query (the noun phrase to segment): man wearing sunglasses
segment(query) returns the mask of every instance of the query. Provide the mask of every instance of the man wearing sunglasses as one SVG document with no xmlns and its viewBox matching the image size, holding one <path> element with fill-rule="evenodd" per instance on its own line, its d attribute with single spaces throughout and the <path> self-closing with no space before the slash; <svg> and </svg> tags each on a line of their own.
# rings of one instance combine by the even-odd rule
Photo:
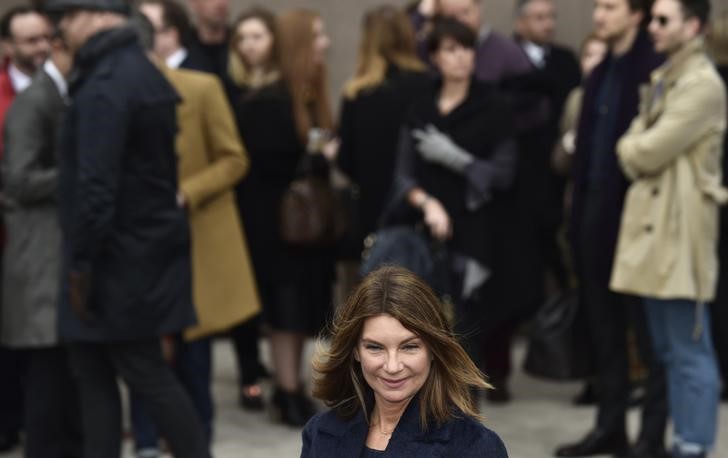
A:
<svg viewBox="0 0 728 458">
<path fill-rule="evenodd" d="M 718 206 L 728 201 L 728 192 L 721 184 L 721 162 L 723 135 L 726 127 L 726 92 L 722 80 L 705 53 L 702 36 L 710 11 L 710 0 L 656 0 L 652 10 L 653 18 L 649 26 L 655 49 L 668 57 L 668 61 L 653 73 L 650 86 L 643 92 L 640 112 L 628 132 L 619 142 L 617 152 L 622 169 L 632 182 L 627 193 L 611 285 L 614 291 L 641 297 L 645 305 L 647 318 L 655 350 L 666 366 L 670 410 L 674 425 L 673 458 L 704 458 L 715 444 L 720 381 L 710 333 L 710 311 L 707 306 L 714 298 L 717 276 Z"/>
<path fill-rule="evenodd" d="M 609 454 L 622 458 L 654 458 L 664 456 L 664 434 L 667 416 L 664 370 L 653 355 L 642 303 L 610 291 L 609 284 L 622 211 L 622 205 L 628 182 L 619 166 L 615 150 L 617 141 L 627 130 L 638 111 L 640 85 L 648 83 L 651 72 L 664 61 L 655 51 L 645 28 L 651 2 L 644 0 L 595 0 L 593 13 L 594 33 L 609 45 L 609 55 L 595 69 L 585 83 L 585 91 L 574 156 L 573 176 L 574 186 L 570 233 L 576 267 L 581 289 L 581 303 L 587 319 L 588 332 L 592 336 L 597 402 L 597 413 L 594 427 L 579 441 L 559 447 L 555 452 L 558 457 L 574 457 Z M 636 443 L 629 445 L 626 430 L 626 417 L 631 389 L 629 370 L 628 332 L 631 328 L 634 332 L 639 352 L 648 369 L 640 430 Z"/>
</svg>

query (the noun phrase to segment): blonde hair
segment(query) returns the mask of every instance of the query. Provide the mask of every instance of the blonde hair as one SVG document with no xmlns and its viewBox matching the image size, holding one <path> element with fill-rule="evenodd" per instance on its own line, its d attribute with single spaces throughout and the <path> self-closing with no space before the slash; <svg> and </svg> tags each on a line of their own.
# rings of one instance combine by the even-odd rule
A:
<svg viewBox="0 0 728 458">
<path fill-rule="evenodd" d="M 277 22 L 281 75 L 286 84 L 292 99 L 294 115 L 297 131 L 302 142 L 306 142 L 309 130 L 313 127 L 318 127 L 329 130 L 333 130 L 333 118 L 329 101 L 327 86 L 327 71 L 325 63 L 315 63 L 313 56 L 313 48 L 315 38 L 313 28 L 316 20 L 320 20 L 320 16 L 313 11 L 302 9 L 296 9 L 284 13 L 279 16 Z"/>
<path fill-rule="evenodd" d="M 232 34 L 229 43 L 228 74 L 233 82 L 240 87 L 259 87 L 274 82 L 280 78 L 278 51 L 277 50 L 277 37 L 276 22 L 274 14 L 270 11 L 261 7 L 253 7 L 241 13 L 235 21 L 232 27 Z M 249 67 L 244 61 L 237 48 L 240 38 L 239 31 L 240 25 L 246 21 L 253 19 L 261 21 L 272 36 L 272 40 L 271 53 L 263 74 L 261 78 L 255 78 Z"/>
<path fill-rule="evenodd" d="M 712 20 L 706 36 L 706 42 L 709 53 L 717 65 L 728 65 L 728 11 L 724 11 Z"/>
<path fill-rule="evenodd" d="M 361 91 L 378 86 L 385 80 L 387 70 L 390 65 L 406 70 L 415 71 L 425 71 L 425 66 L 417 57 L 414 31 L 408 18 L 401 10 L 392 6 L 386 5 L 374 9 L 365 14 L 362 26 L 362 38 L 359 50 L 356 74 L 346 85 L 344 90 L 345 98 L 354 99 Z"/>
<path fill-rule="evenodd" d="M 315 375 L 313 394 L 343 417 L 350 418 L 362 410 L 368 419 L 367 401 L 373 390 L 365 383 L 360 364 L 354 359 L 354 352 L 361 337 L 364 322 L 369 318 L 384 314 L 390 315 L 423 340 L 433 358 L 430 372 L 420 392 L 419 400 L 421 412 L 420 421 L 423 430 L 427 429 L 429 420 L 433 419 L 439 424 L 445 423 L 457 414 L 452 408 L 458 408 L 463 414 L 481 420 L 471 393 L 471 388 L 490 388 L 483 375 L 466 353 L 451 330 L 443 310 L 443 305 L 432 290 L 421 280 L 408 270 L 397 267 L 384 267 L 367 276 L 337 313 L 331 327 L 330 347 L 326 349 L 320 344 L 313 365 Z"/>
</svg>

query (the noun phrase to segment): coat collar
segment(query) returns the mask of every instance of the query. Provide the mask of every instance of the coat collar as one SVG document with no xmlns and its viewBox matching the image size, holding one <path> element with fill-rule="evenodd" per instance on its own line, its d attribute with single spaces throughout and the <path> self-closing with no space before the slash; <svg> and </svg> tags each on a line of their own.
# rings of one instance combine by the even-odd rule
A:
<svg viewBox="0 0 728 458">
<path fill-rule="evenodd" d="M 449 442 L 452 435 L 452 421 L 439 425 L 430 419 L 427 431 L 422 430 L 420 423 L 420 396 L 415 396 L 409 404 L 393 433 L 387 448 L 388 453 L 396 454 L 397 450 L 402 450 L 411 442 Z M 337 443 L 331 450 L 337 450 L 344 455 L 350 455 L 352 451 L 359 450 L 364 446 L 369 429 L 369 425 L 362 409 L 352 418 L 344 420 L 333 412 L 323 416 L 319 425 L 319 431 L 328 436 Z"/>
<path fill-rule="evenodd" d="M 651 78 L 652 82 L 662 81 L 667 85 L 673 83 L 689 70 L 695 68 L 695 60 L 702 58 L 705 54 L 705 46 L 703 37 L 698 37 L 689 42 L 666 62 L 652 73 Z"/>
</svg>

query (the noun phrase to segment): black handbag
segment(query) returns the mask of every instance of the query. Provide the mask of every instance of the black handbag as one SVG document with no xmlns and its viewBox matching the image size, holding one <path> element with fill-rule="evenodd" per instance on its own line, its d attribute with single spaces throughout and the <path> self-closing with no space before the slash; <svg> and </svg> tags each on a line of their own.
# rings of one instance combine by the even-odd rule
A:
<svg viewBox="0 0 728 458">
<path fill-rule="evenodd" d="M 383 228 L 368 236 L 364 243 L 365 247 L 362 257 L 359 274 L 363 277 L 380 267 L 387 265 L 395 265 L 408 269 L 426 282 L 439 294 L 444 296 L 449 294 L 449 283 L 448 254 L 445 245 L 432 239 L 426 234 L 426 228 L 420 224 L 415 225 L 396 225 Z"/>
<path fill-rule="evenodd" d="M 593 375 L 589 336 L 586 320 L 581 310 L 577 291 L 572 290 L 555 297 L 544 305 L 538 312 L 533 322 L 533 326 L 530 334 L 526 358 L 524 364 L 524 371 L 531 375 L 557 381 L 583 379 Z"/>
</svg>

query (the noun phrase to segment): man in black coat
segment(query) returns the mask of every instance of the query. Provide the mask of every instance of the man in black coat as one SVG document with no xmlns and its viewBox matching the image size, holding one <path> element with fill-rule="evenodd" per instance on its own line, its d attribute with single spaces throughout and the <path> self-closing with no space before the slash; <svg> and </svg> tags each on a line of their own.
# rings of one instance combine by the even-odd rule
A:
<svg viewBox="0 0 728 458">
<path fill-rule="evenodd" d="M 629 457 L 656 457 L 664 453 L 664 433 L 667 416 L 666 388 L 664 370 L 653 356 L 642 304 L 610 291 L 608 287 L 621 219 L 623 202 L 628 183 L 618 164 L 615 149 L 616 143 L 628 128 L 638 111 L 640 85 L 649 81 L 651 72 L 664 60 L 656 54 L 646 32 L 642 26 L 650 10 L 647 0 L 596 0 L 594 13 L 595 33 L 609 45 L 609 55 L 593 72 L 587 82 L 578 130 L 573 172 L 574 196 L 570 229 L 577 273 L 595 355 L 598 413 L 595 427 L 581 441 L 560 447 L 556 452 L 556 456 L 569 457 L 612 453 Z M 626 433 L 625 418 L 630 390 L 627 335 L 630 324 L 634 331 L 641 355 L 649 370 L 643 412 L 641 433 L 636 444 L 629 450 Z"/>
<path fill-rule="evenodd" d="M 163 359 L 160 342 L 161 335 L 179 332 L 196 322 L 191 300 L 188 220 L 180 207 L 177 186 L 177 165 L 174 147 L 178 95 L 144 53 L 133 30 L 125 25 L 129 7 L 124 0 L 56 0 L 47 2 L 48 10 L 56 15 L 63 38 L 74 56 L 74 74 L 69 85 L 71 100 L 61 140 L 60 192 L 64 258 L 59 336 L 68 343 L 71 364 L 80 389 L 86 456 L 114 457 L 120 455 L 121 409 L 116 377 L 120 376 L 133 392 L 144 398 L 176 457 L 198 458 L 210 456 L 201 426 L 191 402 Z"/>
</svg>

